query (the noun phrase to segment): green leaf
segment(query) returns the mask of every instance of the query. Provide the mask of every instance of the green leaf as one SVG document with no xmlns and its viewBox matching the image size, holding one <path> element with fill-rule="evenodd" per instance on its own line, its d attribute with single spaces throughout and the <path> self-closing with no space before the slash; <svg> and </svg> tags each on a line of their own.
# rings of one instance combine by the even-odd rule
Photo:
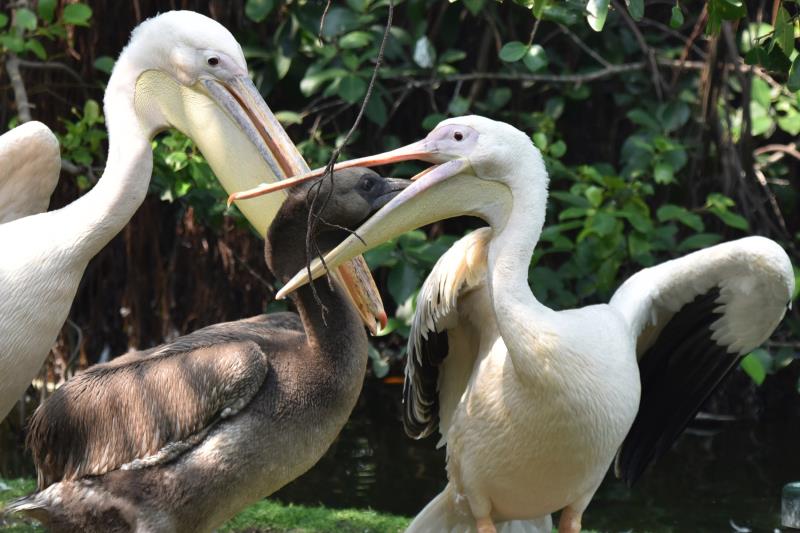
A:
<svg viewBox="0 0 800 533">
<path fill-rule="evenodd" d="M 745 231 L 748 230 L 749 226 L 748 221 L 744 217 L 726 210 L 717 209 L 715 208 L 710 211 L 715 215 L 724 223 L 728 226 Z"/>
<path fill-rule="evenodd" d="M 800 54 L 798 54 L 793 61 L 790 69 L 788 78 L 787 83 L 787 88 L 791 91 L 795 92 L 800 90 Z"/>
<path fill-rule="evenodd" d="M 373 93 L 365 109 L 365 113 L 368 119 L 379 126 L 385 126 L 388 116 L 386 106 L 379 94 Z"/>
<path fill-rule="evenodd" d="M 100 114 L 100 110 L 98 102 L 94 100 L 90 99 L 85 102 L 84 106 L 83 115 L 83 119 L 90 124 L 94 124 L 98 121 Z"/>
<path fill-rule="evenodd" d="M 531 72 L 535 72 L 547 66 L 548 62 L 547 54 L 541 45 L 536 44 L 531 46 L 527 51 L 523 58 L 523 62 L 525 65 Z"/>
<path fill-rule="evenodd" d="M 79 25 L 86 26 L 92 15 L 92 11 L 90 7 L 81 3 L 76 3 L 74 4 L 70 4 L 65 7 L 63 11 L 62 18 L 64 24 Z"/>
<path fill-rule="evenodd" d="M 626 117 L 633 122 L 651 131 L 660 131 L 661 127 L 656 119 L 649 113 L 641 109 L 633 109 L 626 114 Z"/>
<path fill-rule="evenodd" d="M 331 8 L 325 18 L 324 24 L 322 28 L 322 35 L 326 40 L 359 28 L 359 18 L 357 14 L 348 8 L 337 6 Z"/>
<path fill-rule="evenodd" d="M 7 25 L 8 21 L 8 16 L 3 13 L 0 13 L 0 29 L 3 28 Z"/>
<path fill-rule="evenodd" d="M 439 59 L 440 63 L 454 63 L 462 60 L 466 58 L 467 54 L 463 50 L 453 49 L 448 49 L 442 54 Z"/>
<path fill-rule="evenodd" d="M 671 11 L 671 16 L 669 24 L 674 29 L 678 29 L 683 25 L 684 21 L 684 16 L 678 2 L 676 2 Z"/>
<path fill-rule="evenodd" d="M 690 108 L 686 103 L 679 101 L 673 101 L 662 108 L 662 112 L 660 114 L 663 127 L 666 132 L 672 132 L 686 124 L 690 116 Z"/>
<path fill-rule="evenodd" d="M 687 238 L 678 245 L 678 251 L 681 252 L 705 248 L 718 243 L 722 238 L 719 234 L 709 233 L 698 233 Z"/>
<path fill-rule="evenodd" d="M 33 31 L 37 28 L 37 16 L 30 9 L 24 8 L 15 10 L 15 26 L 22 30 Z"/>
<path fill-rule="evenodd" d="M 419 286 L 422 280 L 422 273 L 407 262 L 400 262 L 390 272 L 387 282 L 388 289 L 390 294 L 396 302 L 405 302 Z"/>
<path fill-rule="evenodd" d="M 415 63 L 422 68 L 430 68 L 435 64 L 436 58 L 436 52 L 431 42 L 426 36 L 421 36 L 415 43 L 413 57 Z"/>
<path fill-rule="evenodd" d="M 789 58 L 794 51 L 794 27 L 792 19 L 787 10 L 782 6 L 778 10 L 775 21 L 773 39 Z"/>
<path fill-rule="evenodd" d="M 352 49 L 361 48 L 368 45 L 372 42 L 372 34 L 364 31 L 354 31 L 343 36 L 339 41 L 339 46 L 344 49 Z"/>
<path fill-rule="evenodd" d="M 663 222 L 671 220 L 676 220 L 693 229 L 698 232 L 702 232 L 704 229 L 704 225 L 700 216 L 694 213 L 692 213 L 683 207 L 672 204 L 667 204 L 657 209 L 657 217 L 660 222 Z"/>
<path fill-rule="evenodd" d="M 298 112 L 283 110 L 285 111 L 279 111 L 275 113 L 275 116 L 281 124 L 286 125 L 294 125 L 302 123 L 302 117 Z"/>
<path fill-rule="evenodd" d="M 493 111 L 501 110 L 510 100 L 512 96 L 512 92 L 510 88 L 506 87 L 498 87 L 490 89 L 486 103 Z"/>
<path fill-rule="evenodd" d="M 39 0 L 37 4 L 37 12 L 39 17 L 48 23 L 52 22 L 55 14 L 56 4 L 57 4 L 56 0 Z"/>
<path fill-rule="evenodd" d="M 602 204 L 603 196 L 603 190 L 596 186 L 589 186 L 584 193 L 590 204 L 594 207 L 598 207 Z"/>
<path fill-rule="evenodd" d="M 367 88 L 367 82 L 361 78 L 355 75 L 346 75 L 341 81 L 338 88 L 338 94 L 346 101 L 350 103 L 357 103 L 364 95 Z"/>
<path fill-rule="evenodd" d="M 548 146 L 548 142 L 546 134 L 542 132 L 535 132 L 532 137 L 535 146 L 541 151 L 545 151 Z"/>
<path fill-rule="evenodd" d="M 245 7 L 245 15 L 251 20 L 257 23 L 264 21 L 269 14 L 274 8 L 274 0 L 247 0 Z"/>
<path fill-rule="evenodd" d="M 776 47 L 766 48 L 762 46 L 755 46 L 745 54 L 745 63 L 752 65 L 760 65 L 770 71 L 774 71 L 784 73 L 788 72 L 791 66 L 791 63 L 784 53 Z"/>
<path fill-rule="evenodd" d="M 587 21 L 589 25 L 593 30 L 598 32 L 602 30 L 606 20 L 609 8 L 610 0 L 588 0 L 586 7 L 587 17 Z"/>
<path fill-rule="evenodd" d="M 99 56 L 94 62 L 93 66 L 97 69 L 108 74 L 112 72 L 115 62 L 113 58 L 109 56 Z"/>
<path fill-rule="evenodd" d="M 558 140 L 550 146 L 548 151 L 549 155 L 555 158 L 560 158 L 564 156 L 567 150 L 566 144 L 562 141 Z"/>
<path fill-rule="evenodd" d="M 670 164 L 662 162 L 657 164 L 654 169 L 654 179 L 656 183 L 661 184 L 668 184 L 674 182 L 674 169 Z"/>
<path fill-rule="evenodd" d="M 12 52 L 19 53 L 23 52 L 25 44 L 24 40 L 18 35 L 6 34 L 0 34 L 0 45 Z"/>
<path fill-rule="evenodd" d="M 767 373 L 762 361 L 754 352 L 752 352 L 743 358 L 740 364 L 741 368 L 745 371 L 757 385 L 761 385 L 764 381 Z"/>
<path fill-rule="evenodd" d="M 47 60 L 47 54 L 43 46 L 39 41 L 34 39 L 29 39 L 25 44 L 25 48 L 29 50 L 35 54 L 40 60 Z"/>
<path fill-rule="evenodd" d="M 368 348 L 369 357 L 372 363 L 372 371 L 376 378 L 383 378 L 389 373 L 390 366 L 386 358 L 382 357 L 380 353 L 377 349 L 370 345 Z"/>
<path fill-rule="evenodd" d="M 470 12 L 474 16 L 478 15 L 483 8 L 486 0 L 464 0 L 464 4 Z"/>
<path fill-rule="evenodd" d="M 626 4 L 629 12 L 632 18 L 637 21 L 643 17 L 644 11 L 644 0 L 626 0 Z"/>
<path fill-rule="evenodd" d="M 499 53 L 499 58 L 506 62 L 514 62 L 518 61 L 524 57 L 528 51 L 528 46 L 522 42 L 516 41 L 512 41 L 505 44 L 501 49 Z"/>
<path fill-rule="evenodd" d="M 771 105 L 771 91 L 769 85 L 763 79 L 754 76 L 751 85 L 751 91 L 752 99 L 760 104 L 764 109 L 769 109 Z"/>
<path fill-rule="evenodd" d="M 545 9 L 548 4 L 548 0 L 532 0 L 531 8 L 534 18 L 541 19 Z"/>
</svg>

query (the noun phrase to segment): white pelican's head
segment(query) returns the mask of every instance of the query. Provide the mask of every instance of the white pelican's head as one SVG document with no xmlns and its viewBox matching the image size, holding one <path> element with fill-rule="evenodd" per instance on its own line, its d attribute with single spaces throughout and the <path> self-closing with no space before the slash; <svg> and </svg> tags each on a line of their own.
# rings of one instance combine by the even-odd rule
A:
<svg viewBox="0 0 800 533">
<path fill-rule="evenodd" d="M 150 137 L 167 128 L 177 128 L 195 141 L 225 189 L 231 192 L 266 182 L 270 183 L 309 170 L 301 156 L 249 78 L 246 62 L 240 46 L 231 33 L 217 22 L 203 15 L 188 11 L 172 11 L 153 17 L 136 27 L 115 66 L 106 91 L 105 108 L 109 130 L 123 138 L 126 133 Z M 285 196 L 279 195 L 239 206 L 247 218 L 263 236 Z"/>
<path fill-rule="evenodd" d="M 521 203 L 530 213 L 531 223 L 541 225 L 544 219 L 547 183 L 548 179 L 541 154 L 526 134 L 510 125 L 479 116 L 468 116 L 449 119 L 439 124 L 425 139 L 386 153 L 340 163 L 335 169 L 379 165 L 414 159 L 436 164 L 412 178 L 416 181 L 365 223 L 350 237 L 325 256 L 325 263 L 330 267 L 372 248 L 402 233 L 439 220 L 462 215 L 473 215 L 484 219 L 498 230 L 505 226 L 512 204 Z M 234 195 L 235 200 L 281 189 L 317 176 L 322 171 L 318 170 L 288 180 Z M 294 277 L 278 294 L 282 297 L 308 281 L 307 273 L 303 272 Z M 312 267 L 312 275 L 315 279 L 324 272 L 322 266 L 315 263 Z"/>
<path fill-rule="evenodd" d="M 105 99 L 106 118 L 109 130 L 119 139 L 114 150 L 130 149 L 132 139 L 151 138 L 161 130 L 175 127 L 193 140 L 228 193 L 250 188 L 261 183 L 273 183 L 310 170 L 301 155 L 250 80 L 242 49 L 231 33 L 216 21 L 197 13 L 186 11 L 172 11 L 151 18 L 134 29 L 129 43 L 121 53 L 110 78 Z M 365 263 L 361 260 L 353 263 L 352 282 L 345 285 L 367 326 L 374 330 L 376 320 L 385 321 L 385 312 Z M 238 203 L 238 208 L 263 237 L 286 196 L 279 194 Z"/>
</svg>

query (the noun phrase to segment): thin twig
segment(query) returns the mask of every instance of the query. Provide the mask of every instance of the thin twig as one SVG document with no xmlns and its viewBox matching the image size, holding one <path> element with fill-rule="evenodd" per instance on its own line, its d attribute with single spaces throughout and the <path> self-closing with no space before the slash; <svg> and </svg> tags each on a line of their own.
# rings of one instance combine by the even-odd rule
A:
<svg viewBox="0 0 800 533">
<path fill-rule="evenodd" d="M 313 193 L 308 215 L 306 239 L 306 269 L 315 302 L 319 305 L 322 311 L 323 322 L 325 322 L 326 307 L 322 303 L 317 293 L 311 274 L 311 257 L 318 256 L 321 260 L 326 273 L 330 274 L 327 266 L 315 240 L 316 233 L 318 225 L 321 220 L 321 215 L 333 193 L 333 168 L 341 154 L 341 150 L 346 146 L 362 120 L 367 105 L 372 94 L 383 59 L 385 48 L 391 29 L 394 10 L 394 0 L 389 0 L 388 13 L 383 37 L 379 49 L 371 79 L 358 113 L 350 129 L 342 142 L 333 152 L 322 177 L 311 186 L 309 193 Z M 326 178 L 330 183 L 328 194 L 317 211 L 316 206 L 322 184 Z"/>
<path fill-rule="evenodd" d="M 558 24 L 559 28 L 563 33 L 569 37 L 585 52 L 606 68 L 614 66 L 604 58 L 598 54 L 587 45 L 581 39 L 565 26 L 562 24 Z"/>
<path fill-rule="evenodd" d="M 631 18 L 626 9 L 622 8 L 617 0 L 613 0 L 612 3 L 631 31 L 649 63 L 652 81 L 659 101 L 663 101 L 662 83 L 654 50 L 647 44 L 641 32 L 638 28 L 635 21 Z"/>
<path fill-rule="evenodd" d="M 327 1 L 320 19 L 318 34 L 318 39 L 320 46 L 324 46 L 324 42 L 322 36 L 322 32 L 325 21 L 328 13 L 331 6 L 331 0 L 327 0 Z"/>
</svg>

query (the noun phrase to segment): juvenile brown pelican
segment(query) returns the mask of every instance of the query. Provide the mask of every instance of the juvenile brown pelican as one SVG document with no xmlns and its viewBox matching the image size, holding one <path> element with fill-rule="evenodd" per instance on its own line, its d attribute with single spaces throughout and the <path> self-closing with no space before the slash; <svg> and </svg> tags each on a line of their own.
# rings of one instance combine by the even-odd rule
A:
<svg viewBox="0 0 800 533">
<path fill-rule="evenodd" d="M 211 530 L 247 505 L 270 494 L 314 465 L 341 430 L 360 392 L 367 361 L 367 338 L 360 318 L 338 282 L 315 284 L 325 311 L 318 306 L 308 286 L 292 296 L 298 313 L 278 313 L 207 327 L 158 348 L 126 355 L 106 364 L 97 365 L 68 381 L 35 412 L 30 425 L 29 442 L 38 471 L 40 491 L 9 506 L 8 512 L 22 511 L 42 521 L 53 531 L 105 531 L 194 532 Z M 331 197 L 321 213 L 320 249 L 329 250 L 347 234 L 337 227 L 354 228 L 406 186 L 406 180 L 383 179 L 371 171 L 360 169 L 336 173 Z M 290 194 L 269 229 L 265 255 L 270 269 L 284 282 L 305 263 L 305 238 L 309 208 L 306 186 Z M 319 191 L 320 204 L 330 191 L 330 180 L 324 180 Z"/>
<path fill-rule="evenodd" d="M 548 178 L 541 155 L 527 135 L 509 125 L 473 115 L 446 120 L 421 141 L 385 154 L 342 163 L 342 167 L 415 159 L 437 163 L 356 232 L 360 238 L 350 237 L 325 257 L 328 267 L 406 231 L 453 215 L 470 214 L 482 217 L 491 225 L 460 240 L 440 259 L 421 291 L 409 342 L 405 397 L 407 431 L 418 439 L 439 429 L 448 452 L 448 487 L 415 518 L 408 531 L 495 531 L 495 521 L 531 519 L 560 510 L 559 533 L 578 533 L 582 516 L 616 454 L 618 473 L 631 483 L 655 457 L 666 452 L 708 396 L 746 353 L 768 338 L 782 318 L 793 293 L 794 277 L 789 257 L 778 244 L 762 237 L 750 237 L 711 247 L 636 273 L 618 289 L 609 303 L 556 312 L 537 301 L 528 285 L 528 266 L 544 222 Z M 305 282 L 305 270 L 283 288 L 287 291 Z M 315 277 L 320 271 L 318 263 L 311 268 Z"/>
</svg>

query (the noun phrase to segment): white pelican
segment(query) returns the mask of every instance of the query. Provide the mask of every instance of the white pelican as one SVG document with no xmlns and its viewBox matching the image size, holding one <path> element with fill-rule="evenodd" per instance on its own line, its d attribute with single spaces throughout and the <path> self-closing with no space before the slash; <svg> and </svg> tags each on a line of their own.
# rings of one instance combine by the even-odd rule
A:
<svg viewBox="0 0 800 533">
<path fill-rule="evenodd" d="M 116 63 L 106 90 L 104 106 L 109 135 L 108 166 L 94 189 L 62 209 L 20 218 L 0 225 L 0 364 L 0 416 L 2 420 L 36 374 L 65 320 L 87 262 L 125 225 L 146 195 L 152 170 L 151 138 L 164 128 L 175 127 L 194 139 L 227 191 L 238 190 L 309 169 L 249 79 L 241 48 L 229 31 L 211 19 L 193 12 L 179 11 L 162 14 L 139 25 Z M 243 213 L 263 236 L 283 197 L 240 203 Z M 366 316 L 369 312 L 383 320 L 384 316 L 373 296 L 377 293 L 368 283 L 365 289 L 357 285 L 371 278 L 354 275 L 356 285 L 348 287 L 366 320 L 374 328 L 376 319 Z M 22 204 L 42 206 L 41 192 L 25 184 L 40 184 L 37 177 L 14 174 L 25 182 L 12 185 Z M 10 190 L 9 180 L 3 180 L 3 191 Z M 363 260 L 348 268 L 356 270 Z"/>
<path fill-rule="evenodd" d="M 66 382 L 37 409 L 29 425 L 28 440 L 39 475 L 38 492 L 9 504 L 8 511 L 22 511 L 42 521 L 52 531 L 97 531 L 198 532 L 211 530 L 251 503 L 267 496 L 314 465 L 340 432 L 360 394 L 368 359 L 367 336 L 355 308 L 349 304 L 340 284 L 319 283 L 315 290 L 327 309 L 325 316 L 308 286 L 292 295 L 298 313 L 282 312 L 209 326 L 147 351 L 135 352 L 90 368 Z M 316 242 L 327 252 L 348 234 L 338 227 L 354 229 L 411 182 L 381 178 L 367 169 L 338 171 L 333 181 L 324 180 L 316 194 L 330 198 L 320 214 L 337 228 L 324 228 Z M 272 223 L 267 238 L 266 259 L 276 278 L 286 281 L 306 263 L 305 239 L 310 205 L 307 186 L 289 195 Z"/>
<path fill-rule="evenodd" d="M 409 343 L 405 397 L 407 431 L 419 438 L 439 428 L 447 446 L 449 486 L 418 515 L 408 531 L 433 531 L 476 527 L 481 532 L 495 531 L 494 522 L 537 517 L 561 510 L 559 533 L 579 532 L 582 515 L 616 453 L 618 473 L 631 482 L 653 457 L 665 452 L 719 382 L 745 354 L 768 338 L 782 318 L 793 291 L 794 279 L 789 258 L 779 245 L 762 237 L 750 237 L 712 247 L 638 272 L 619 288 L 609 304 L 555 312 L 535 300 L 527 281 L 528 266 L 544 222 L 548 178 L 541 156 L 527 135 L 509 125 L 473 115 L 443 121 L 423 141 L 380 155 L 343 163 L 340 168 L 415 159 L 437 163 L 357 231 L 324 258 L 329 267 L 411 229 L 454 215 L 469 214 L 483 218 L 491 226 L 465 237 L 440 259 L 421 291 Z M 283 295 L 307 281 L 302 271 L 281 290 Z M 314 278 L 325 271 L 317 261 L 312 268 Z"/>
</svg>

